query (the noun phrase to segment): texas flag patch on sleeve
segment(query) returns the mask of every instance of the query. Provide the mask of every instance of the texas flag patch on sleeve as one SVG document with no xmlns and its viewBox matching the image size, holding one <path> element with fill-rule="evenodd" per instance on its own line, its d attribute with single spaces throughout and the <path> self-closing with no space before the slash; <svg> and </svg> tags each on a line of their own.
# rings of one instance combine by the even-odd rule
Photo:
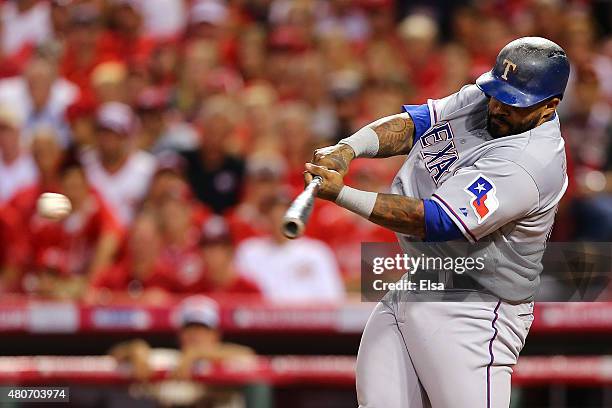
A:
<svg viewBox="0 0 612 408">
<path fill-rule="evenodd" d="M 499 205 L 496 195 L 496 189 L 494 183 L 482 174 L 479 174 L 475 180 L 464 189 L 471 197 L 470 204 L 476 215 L 479 224 L 486 220 L 490 215 L 498 209 Z"/>
</svg>

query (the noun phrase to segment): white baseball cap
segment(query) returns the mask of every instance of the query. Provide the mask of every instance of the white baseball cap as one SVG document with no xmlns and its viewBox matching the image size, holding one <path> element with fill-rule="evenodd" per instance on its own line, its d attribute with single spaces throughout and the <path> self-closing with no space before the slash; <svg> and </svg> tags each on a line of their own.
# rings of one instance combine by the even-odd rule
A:
<svg viewBox="0 0 612 408">
<path fill-rule="evenodd" d="M 191 324 L 198 324 L 213 329 L 219 328 L 219 307 L 216 301 L 206 296 L 200 295 L 196 295 L 185 298 L 179 305 L 179 321 L 181 328 Z"/>
<path fill-rule="evenodd" d="M 96 115 L 96 121 L 99 127 L 107 129 L 119 134 L 128 135 L 133 131 L 135 123 L 134 124 L 135 119 L 132 110 L 128 105 L 118 102 L 109 102 L 100 106 Z"/>
<path fill-rule="evenodd" d="M 207 23 L 213 25 L 222 25 L 227 19 L 229 14 L 225 2 L 218 0 L 198 0 L 192 7 L 190 13 L 191 18 L 190 19 L 191 24 Z"/>
</svg>

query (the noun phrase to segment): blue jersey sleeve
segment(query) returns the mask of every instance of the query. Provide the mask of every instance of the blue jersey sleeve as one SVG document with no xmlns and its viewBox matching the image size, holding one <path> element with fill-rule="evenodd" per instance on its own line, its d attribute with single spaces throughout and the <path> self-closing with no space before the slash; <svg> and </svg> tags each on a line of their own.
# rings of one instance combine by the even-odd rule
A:
<svg viewBox="0 0 612 408">
<path fill-rule="evenodd" d="M 438 242 L 449 241 L 464 238 L 463 234 L 442 208 L 435 201 L 428 199 L 424 200 L 425 231 L 425 242 Z"/>
<path fill-rule="evenodd" d="M 429 108 L 427 104 L 421 105 L 403 105 L 402 107 L 405 112 L 409 114 L 414 124 L 415 128 L 415 133 L 414 142 L 420 139 L 421 136 L 432 126 L 431 119 Z"/>
</svg>

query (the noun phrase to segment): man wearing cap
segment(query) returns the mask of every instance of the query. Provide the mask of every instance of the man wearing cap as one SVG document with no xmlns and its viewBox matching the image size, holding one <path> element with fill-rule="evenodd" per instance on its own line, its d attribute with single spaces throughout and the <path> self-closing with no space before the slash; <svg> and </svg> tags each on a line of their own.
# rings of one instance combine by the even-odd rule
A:
<svg viewBox="0 0 612 408">
<path fill-rule="evenodd" d="M 190 37 L 195 38 L 221 40 L 221 36 L 224 27 L 227 23 L 230 16 L 225 2 L 218 0 L 195 0 L 192 4 L 189 14 L 189 23 L 188 32 Z"/>
<path fill-rule="evenodd" d="M 200 242 L 201 253 L 205 268 L 204 274 L 206 278 L 204 287 L 201 289 L 210 294 L 229 294 L 260 295 L 261 291 L 257 284 L 244 276 L 241 275 L 234 264 L 234 243 L 228 226 L 223 217 L 217 216 L 212 217 L 203 224 Z"/>
<path fill-rule="evenodd" d="M 115 213 L 122 224 L 126 225 L 132 220 L 135 210 L 145 196 L 151 179 L 156 169 L 156 163 L 154 157 L 147 153 L 133 148 L 133 137 L 136 125 L 134 116 L 130 107 L 118 102 L 110 102 L 104 104 L 98 109 L 96 117 L 96 145 L 95 149 L 84 152 L 82 156 L 82 160 L 88 180 L 93 187 L 97 190 Z"/>
<path fill-rule="evenodd" d="M 195 363 L 201 360 L 206 361 L 248 360 L 254 357 L 253 350 L 245 346 L 222 342 L 219 326 L 219 305 L 213 299 L 200 295 L 185 298 L 177 307 L 176 316 L 180 328 L 177 335 L 180 350 L 153 349 L 143 340 L 134 340 L 117 345 L 109 353 L 119 361 L 131 363 L 134 377 L 143 380 L 149 378 L 153 369 L 158 368 L 169 368 L 173 370 L 173 377 L 181 379 L 186 379 L 190 378 Z"/>
<path fill-rule="evenodd" d="M 564 93 L 570 70 L 569 61 L 563 49 L 551 41 L 537 37 L 525 37 L 511 42 L 500 51 L 494 68 L 453 95 L 421 105 L 405 105 L 402 113 L 381 119 L 365 127 L 336 145 L 315 151 L 313 163 L 306 163 L 306 182 L 316 174 L 324 179 L 318 195 L 396 232 L 402 252 L 413 259 L 418 256 L 426 260 L 441 255 L 457 261 L 460 252 L 483 266 L 466 269 L 437 267 L 406 273 L 398 283 L 399 289 L 389 291 L 373 312 L 363 334 L 357 361 L 357 394 L 360 407 L 507 408 L 510 402 L 511 375 L 533 320 L 533 302 L 539 286 L 544 248 L 552 228 L 557 206 L 567 187 L 565 151 L 556 109 Z M 355 157 L 387 157 L 403 154 L 409 155 L 393 181 L 390 194 L 362 191 L 343 185 L 343 178 Z M 433 281 L 438 291 L 428 289 Z"/>
</svg>

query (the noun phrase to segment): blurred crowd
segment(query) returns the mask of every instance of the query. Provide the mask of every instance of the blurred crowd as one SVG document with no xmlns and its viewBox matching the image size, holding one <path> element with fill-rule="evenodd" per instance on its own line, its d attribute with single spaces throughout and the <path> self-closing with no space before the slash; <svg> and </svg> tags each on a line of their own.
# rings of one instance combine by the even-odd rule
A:
<svg viewBox="0 0 612 408">
<path fill-rule="evenodd" d="M 509 1 L 277 0 L 0 0 L 0 291 L 102 303 L 125 298 L 159 302 L 174 294 L 248 294 L 276 301 L 338 301 L 359 288 L 360 242 L 396 240 L 393 234 L 331 204 L 318 201 L 305 238 L 288 242 L 280 233 L 280 220 L 290 201 L 303 187 L 302 171 L 315 148 L 334 143 L 377 118 L 399 112 L 401 105 L 447 96 L 491 67 L 499 50 L 510 40 L 527 35 L 542 35 L 564 46 L 573 65 L 570 83 L 559 110 L 567 151 L 570 186 L 560 208 L 552 239 L 559 241 L 583 240 L 612 241 L 612 8 L 607 1 L 523 0 Z M 387 191 L 402 158 L 355 161 L 346 183 L 369 191 Z M 59 222 L 41 218 L 35 208 L 41 192 L 59 192 L 71 199 L 73 213 Z"/>
</svg>

